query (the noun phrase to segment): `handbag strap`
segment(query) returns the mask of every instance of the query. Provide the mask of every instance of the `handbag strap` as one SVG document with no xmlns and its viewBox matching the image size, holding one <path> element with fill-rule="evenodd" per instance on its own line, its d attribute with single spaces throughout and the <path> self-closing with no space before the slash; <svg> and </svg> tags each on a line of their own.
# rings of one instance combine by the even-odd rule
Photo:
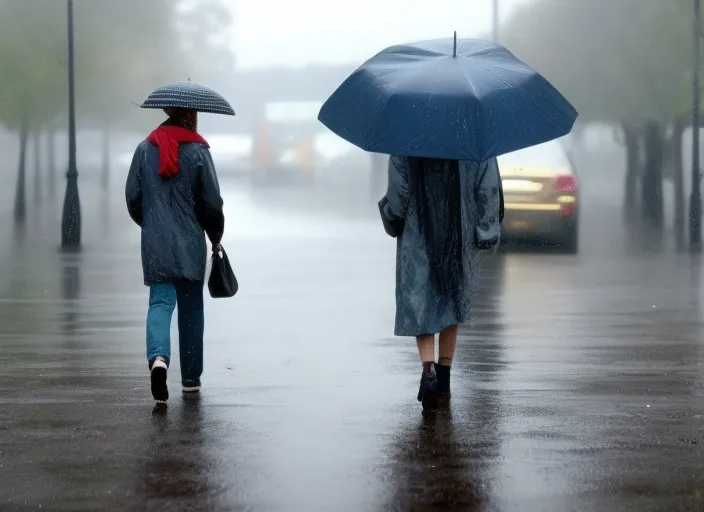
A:
<svg viewBox="0 0 704 512">
<path fill-rule="evenodd" d="M 213 254 L 214 258 L 216 256 L 220 258 L 226 265 L 229 265 L 229 259 L 226 252 L 224 248 L 220 248 L 222 249 L 218 252 Z"/>
</svg>

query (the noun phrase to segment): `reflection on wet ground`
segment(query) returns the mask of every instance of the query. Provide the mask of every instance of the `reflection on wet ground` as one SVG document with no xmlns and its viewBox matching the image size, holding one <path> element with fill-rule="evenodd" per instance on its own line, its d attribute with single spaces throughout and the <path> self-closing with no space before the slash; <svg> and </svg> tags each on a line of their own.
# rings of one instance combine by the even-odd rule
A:
<svg viewBox="0 0 704 512">
<path fill-rule="evenodd" d="M 704 509 L 701 420 L 704 415 L 700 260 L 691 256 L 648 252 L 632 254 L 618 234 L 607 237 L 593 227 L 604 224 L 600 217 L 586 218 L 582 253 L 576 257 L 533 251 L 506 251 L 484 258 L 484 272 L 471 326 L 463 327 L 454 369 L 452 402 L 436 414 L 422 417 L 415 395 L 419 370 L 413 340 L 392 337 L 394 244 L 374 221 L 316 218 L 253 203 L 247 195 L 229 193 L 230 232 L 225 241 L 242 288 L 233 301 L 207 300 L 206 369 L 202 398 L 190 401 L 178 395 L 177 365 L 170 375 L 173 398 L 166 410 L 152 410 L 142 340 L 147 291 L 141 284 L 138 233 L 112 216 L 109 235 L 76 257 L 41 251 L 20 251 L 0 285 L 0 452 L 1 510 L 218 510 L 383 510 L 552 511 L 587 510 L 691 511 Z"/>
</svg>

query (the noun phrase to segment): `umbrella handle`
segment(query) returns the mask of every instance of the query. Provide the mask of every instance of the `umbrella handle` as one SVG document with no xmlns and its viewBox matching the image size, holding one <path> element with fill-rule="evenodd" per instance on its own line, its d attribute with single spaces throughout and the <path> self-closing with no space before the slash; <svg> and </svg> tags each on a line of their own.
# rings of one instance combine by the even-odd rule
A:
<svg viewBox="0 0 704 512">
<path fill-rule="evenodd" d="M 456 57 L 457 45 L 457 33 L 458 32 L 454 31 L 454 35 L 453 52 L 453 57 Z"/>
</svg>

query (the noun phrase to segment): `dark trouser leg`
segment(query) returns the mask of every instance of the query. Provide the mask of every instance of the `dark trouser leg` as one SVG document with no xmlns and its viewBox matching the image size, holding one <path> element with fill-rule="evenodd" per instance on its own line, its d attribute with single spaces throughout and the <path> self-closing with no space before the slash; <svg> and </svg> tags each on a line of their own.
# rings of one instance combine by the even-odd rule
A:
<svg viewBox="0 0 704 512">
<path fill-rule="evenodd" d="M 200 379 L 203 369 L 204 306 L 203 299 L 203 282 L 182 281 L 176 284 L 176 290 L 178 305 L 178 317 L 180 360 L 182 383 L 184 387 L 200 386 Z"/>
</svg>

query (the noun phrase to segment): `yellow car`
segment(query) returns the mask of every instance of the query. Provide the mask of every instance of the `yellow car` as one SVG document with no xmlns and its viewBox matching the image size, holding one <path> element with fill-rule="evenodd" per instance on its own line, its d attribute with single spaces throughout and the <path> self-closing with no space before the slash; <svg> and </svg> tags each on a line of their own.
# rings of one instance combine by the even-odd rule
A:
<svg viewBox="0 0 704 512">
<path fill-rule="evenodd" d="M 502 239 L 511 241 L 528 240 L 551 246 L 557 246 L 569 254 L 577 254 L 579 245 L 579 184 L 569 157 L 559 140 L 557 140 L 497 157 L 502 181 L 504 204 L 504 218 L 502 226 Z"/>
</svg>

